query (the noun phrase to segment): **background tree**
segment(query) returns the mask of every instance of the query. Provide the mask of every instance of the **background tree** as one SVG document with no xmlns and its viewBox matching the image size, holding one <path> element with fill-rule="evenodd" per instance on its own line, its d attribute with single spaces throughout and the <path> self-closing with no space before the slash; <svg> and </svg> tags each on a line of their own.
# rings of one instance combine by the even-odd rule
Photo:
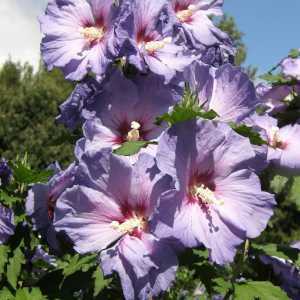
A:
<svg viewBox="0 0 300 300">
<path fill-rule="evenodd" d="M 235 58 L 235 64 L 239 66 L 243 65 L 245 63 L 247 56 L 247 48 L 244 42 L 243 41 L 244 33 L 243 33 L 239 30 L 233 17 L 225 14 L 218 23 L 218 26 L 222 31 L 227 32 L 233 41 L 235 48 L 236 46 L 237 52 Z M 244 66 L 244 69 L 251 79 L 255 79 L 257 71 L 257 68 L 252 66 Z"/>
<path fill-rule="evenodd" d="M 1 108 L 0 115 L 0 155 L 12 160 L 18 155 L 24 155 L 27 151 L 29 154 L 30 162 L 33 167 L 44 167 L 55 160 L 65 163 L 73 159 L 73 151 L 72 138 L 67 130 L 62 126 L 55 124 L 55 117 L 58 113 L 58 106 L 70 93 L 72 89 L 72 85 L 64 79 L 60 72 L 56 70 L 50 73 L 46 71 L 42 67 L 34 74 L 32 67 L 27 64 L 23 65 L 8 61 L 3 66 L 0 72 L 0 104 Z"/>
</svg>

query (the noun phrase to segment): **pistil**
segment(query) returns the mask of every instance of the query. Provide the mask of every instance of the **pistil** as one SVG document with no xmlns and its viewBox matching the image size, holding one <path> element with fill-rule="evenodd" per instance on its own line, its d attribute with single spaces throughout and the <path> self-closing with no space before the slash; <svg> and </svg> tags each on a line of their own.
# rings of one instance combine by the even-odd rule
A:
<svg viewBox="0 0 300 300">
<path fill-rule="evenodd" d="M 140 132 L 141 124 L 136 121 L 133 121 L 131 124 L 131 130 L 128 132 L 127 137 L 127 141 L 139 141 L 140 137 Z"/>
<path fill-rule="evenodd" d="M 269 134 L 269 145 L 274 148 L 281 148 L 283 144 L 283 142 L 280 137 L 279 132 L 279 128 L 275 126 L 274 126 L 270 129 Z"/>
<path fill-rule="evenodd" d="M 152 41 L 145 43 L 145 48 L 147 52 L 152 53 L 156 52 L 158 50 L 163 49 L 166 45 L 171 43 L 172 42 L 172 38 L 171 37 L 167 37 L 160 41 Z"/>
<path fill-rule="evenodd" d="M 176 15 L 180 22 L 184 23 L 185 22 L 189 21 L 190 19 L 193 15 L 196 10 L 196 6 L 194 5 L 189 5 L 187 9 L 183 10 L 177 12 Z"/>
<path fill-rule="evenodd" d="M 79 31 L 84 37 L 86 39 L 90 41 L 91 42 L 98 40 L 101 40 L 104 36 L 105 32 L 103 27 L 96 27 L 90 26 L 92 27 L 81 27 Z"/>
<path fill-rule="evenodd" d="M 114 221 L 111 223 L 111 227 L 116 230 L 124 234 L 132 234 L 135 230 L 142 231 L 146 228 L 147 224 L 147 222 L 143 217 L 135 214 L 130 218 L 125 221 L 126 222 L 120 223 L 118 221 Z"/>
</svg>

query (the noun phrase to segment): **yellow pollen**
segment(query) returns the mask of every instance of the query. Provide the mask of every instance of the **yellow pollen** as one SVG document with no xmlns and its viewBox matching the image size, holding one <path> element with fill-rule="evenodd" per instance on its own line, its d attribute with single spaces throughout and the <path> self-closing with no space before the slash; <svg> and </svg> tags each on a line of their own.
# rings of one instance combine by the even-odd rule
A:
<svg viewBox="0 0 300 300">
<path fill-rule="evenodd" d="M 279 128 L 275 126 L 271 127 L 271 128 L 269 132 L 269 145 L 274 148 L 275 148 L 279 147 L 282 143 L 282 141 L 279 134 Z"/>
<path fill-rule="evenodd" d="M 128 132 L 127 137 L 127 141 L 139 141 L 140 137 L 140 132 L 139 130 L 141 127 L 140 123 L 139 123 L 135 121 L 134 120 L 131 124 L 131 130 Z"/>
<path fill-rule="evenodd" d="M 130 234 L 136 229 L 140 230 L 144 230 L 145 229 L 147 224 L 146 220 L 143 217 L 135 215 L 131 218 L 122 223 L 120 223 L 117 221 L 115 221 L 111 222 L 111 227 L 116 230 L 124 234 L 130 233 L 128 234 Z"/>
<path fill-rule="evenodd" d="M 81 27 L 79 31 L 84 37 L 86 39 L 90 41 L 93 41 L 102 39 L 104 35 L 104 31 L 103 27 Z"/>
<path fill-rule="evenodd" d="M 289 103 L 293 101 L 294 98 L 298 96 L 297 93 L 290 93 L 290 94 L 286 96 L 283 100 L 283 102 Z"/>
<path fill-rule="evenodd" d="M 194 5 L 189 5 L 187 9 L 185 10 L 178 11 L 176 14 L 177 18 L 181 21 L 179 22 L 185 22 L 189 20 L 193 15 L 196 10 L 196 6 Z"/>
<path fill-rule="evenodd" d="M 167 37 L 160 41 L 154 41 L 148 42 L 145 44 L 145 48 L 148 52 L 152 53 L 165 47 L 165 45 L 170 44 L 172 42 L 172 38 L 171 37 Z"/>
<path fill-rule="evenodd" d="M 198 200 L 203 202 L 206 204 L 210 204 L 223 205 L 224 203 L 224 201 L 222 200 L 218 200 L 215 195 L 213 191 L 212 191 L 204 185 L 202 184 L 199 186 L 195 186 L 193 189 L 192 193 Z"/>
</svg>

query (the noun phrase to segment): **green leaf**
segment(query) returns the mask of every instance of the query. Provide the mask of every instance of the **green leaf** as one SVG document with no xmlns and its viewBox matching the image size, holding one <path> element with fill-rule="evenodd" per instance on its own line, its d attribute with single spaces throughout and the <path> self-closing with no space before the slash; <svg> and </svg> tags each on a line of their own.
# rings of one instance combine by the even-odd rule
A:
<svg viewBox="0 0 300 300">
<path fill-rule="evenodd" d="M 5 271 L 5 266 L 7 262 L 9 250 L 10 250 L 8 246 L 2 245 L 0 247 L 0 274 L 2 275 Z"/>
<path fill-rule="evenodd" d="M 199 104 L 198 96 L 192 92 L 188 85 L 186 85 L 184 94 L 181 102 L 175 105 L 170 113 L 166 113 L 161 116 L 156 118 L 155 124 L 160 125 L 164 122 L 168 123 L 169 127 L 177 123 L 195 119 L 200 118 L 212 120 L 218 116 L 216 112 L 212 110 L 208 111 L 204 111 L 203 108 Z"/>
<path fill-rule="evenodd" d="M 251 246 L 251 250 L 254 251 L 258 252 L 258 254 L 263 254 L 271 256 L 275 256 L 286 260 L 290 260 L 294 262 L 296 262 L 299 258 L 300 260 L 300 255 L 299 250 L 296 249 L 289 246 L 284 245 L 270 244 L 260 245 L 262 244 L 252 244 Z"/>
<path fill-rule="evenodd" d="M 23 199 L 19 197 L 16 197 L 8 195 L 5 191 L 1 190 L 0 191 L 0 197 L 1 203 L 7 206 L 11 207 L 15 204 L 23 201 Z"/>
<path fill-rule="evenodd" d="M 299 57 L 300 56 L 300 52 L 299 49 L 292 49 L 289 53 L 289 57 L 295 59 Z"/>
<path fill-rule="evenodd" d="M 15 300 L 15 298 L 9 290 L 5 287 L 0 291 L 0 299 L 3 300 Z"/>
<path fill-rule="evenodd" d="M 20 247 L 19 247 L 14 251 L 13 255 L 14 254 L 12 258 L 9 259 L 9 262 L 7 268 L 7 279 L 8 281 L 15 290 L 17 288 L 18 278 L 20 274 L 22 266 L 25 262 L 25 258 L 23 253 Z"/>
<path fill-rule="evenodd" d="M 94 287 L 94 293 L 93 295 L 94 297 L 98 296 L 101 291 L 111 283 L 111 279 L 105 280 L 103 273 L 99 267 L 98 266 L 93 274 L 93 279 L 95 280 Z"/>
<path fill-rule="evenodd" d="M 267 142 L 262 139 L 259 133 L 253 130 L 253 128 L 243 124 L 244 125 L 241 125 L 233 123 L 229 123 L 229 124 L 234 131 L 241 135 L 245 137 L 248 137 L 251 143 L 251 144 L 261 146 L 265 144 L 267 144 Z"/>
<path fill-rule="evenodd" d="M 96 255 L 89 255 L 81 257 L 79 256 L 81 255 L 77 254 L 73 256 L 69 255 L 66 256 L 64 261 L 58 261 L 58 267 L 63 270 L 63 274 L 66 278 L 67 277 L 73 274 L 78 271 L 80 271 L 87 272 L 88 270 L 96 265 Z"/>
<path fill-rule="evenodd" d="M 117 149 L 113 152 L 118 155 L 125 156 L 129 156 L 133 155 L 137 153 L 143 148 L 150 144 L 153 144 L 153 142 L 145 141 L 129 141 L 124 143 Z"/>
<path fill-rule="evenodd" d="M 286 177 L 279 175 L 275 175 L 270 184 L 271 190 L 276 194 L 278 194 L 282 192 L 286 185 L 289 179 Z"/>
<path fill-rule="evenodd" d="M 212 280 L 213 284 L 213 290 L 216 294 L 220 295 L 225 296 L 227 293 L 232 287 L 230 281 L 226 280 L 223 278 L 217 278 Z"/>
<path fill-rule="evenodd" d="M 294 177 L 294 180 L 291 188 L 289 192 L 287 197 L 291 202 L 295 203 L 299 211 L 300 211 L 300 177 Z"/>
<path fill-rule="evenodd" d="M 209 259 L 209 253 L 207 249 L 193 249 L 193 254 L 197 256 L 202 260 L 206 260 L 205 261 Z"/>
<path fill-rule="evenodd" d="M 39 288 L 34 288 L 30 290 L 29 288 L 25 288 L 17 290 L 15 300 L 45 300 L 48 298 L 44 296 L 43 296 Z"/>
<path fill-rule="evenodd" d="M 278 287 L 273 285 L 271 282 L 261 281 L 253 281 L 251 282 L 242 283 L 238 284 L 235 284 L 235 288 L 234 299 L 237 300 L 257 300 L 255 299 L 264 300 L 276 300 L 289 300 L 289 298 L 286 294 L 282 289 Z"/>
<path fill-rule="evenodd" d="M 261 75 L 259 78 L 266 81 L 270 83 L 285 83 L 289 81 L 289 80 L 284 78 L 281 74 L 277 74 L 268 73 Z"/>
<path fill-rule="evenodd" d="M 27 166 L 23 164 L 19 162 L 12 167 L 15 180 L 19 183 L 22 184 L 27 184 L 36 183 L 38 182 L 43 183 L 47 182 L 52 175 L 53 175 L 53 171 L 51 170 L 37 171 L 31 169 Z"/>
</svg>

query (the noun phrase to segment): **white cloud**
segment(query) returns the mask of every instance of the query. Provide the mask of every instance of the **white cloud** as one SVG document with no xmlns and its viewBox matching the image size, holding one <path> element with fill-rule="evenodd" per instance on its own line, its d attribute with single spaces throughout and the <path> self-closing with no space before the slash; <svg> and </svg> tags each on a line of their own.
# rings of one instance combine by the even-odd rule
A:
<svg viewBox="0 0 300 300">
<path fill-rule="evenodd" d="M 10 56 L 13 61 L 29 62 L 36 68 L 38 65 L 40 57 L 40 45 L 41 35 L 37 18 L 42 13 L 46 0 L 0 0 L 0 34 L 1 38 L 0 51 L 0 64 L 6 61 Z"/>
</svg>

